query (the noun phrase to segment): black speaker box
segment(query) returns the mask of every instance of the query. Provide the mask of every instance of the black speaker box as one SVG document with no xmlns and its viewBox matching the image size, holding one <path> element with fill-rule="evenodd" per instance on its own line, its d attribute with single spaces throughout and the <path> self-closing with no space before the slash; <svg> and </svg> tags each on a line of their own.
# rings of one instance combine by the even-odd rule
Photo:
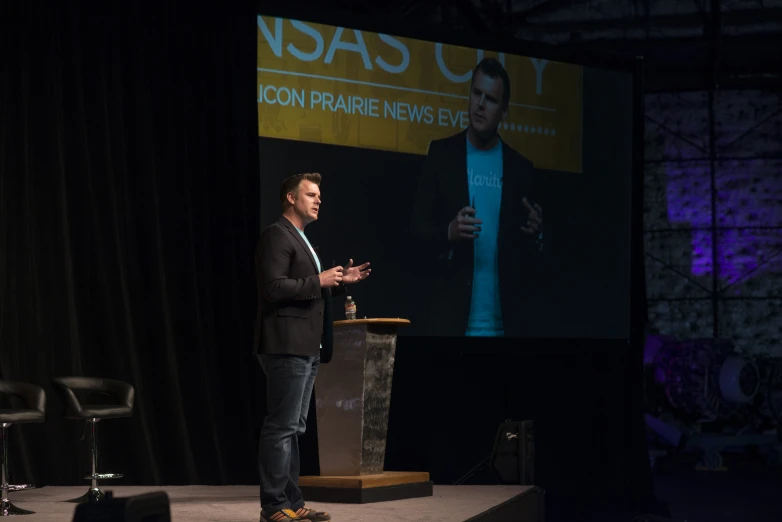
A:
<svg viewBox="0 0 782 522">
<path fill-rule="evenodd" d="M 535 448 L 533 424 L 531 420 L 520 421 L 520 422 L 507 421 L 499 425 L 495 441 L 491 463 L 492 468 L 500 481 L 504 484 L 534 485 Z"/>
<path fill-rule="evenodd" d="M 166 492 L 156 492 L 129 497 L 119 498 L 114 498 L 112 492 L 107 491 L 103 500 L 95 503 L 78 504 L 74 514 L 73 522 L 171 522 L 170 503 Z"/>
</svg>

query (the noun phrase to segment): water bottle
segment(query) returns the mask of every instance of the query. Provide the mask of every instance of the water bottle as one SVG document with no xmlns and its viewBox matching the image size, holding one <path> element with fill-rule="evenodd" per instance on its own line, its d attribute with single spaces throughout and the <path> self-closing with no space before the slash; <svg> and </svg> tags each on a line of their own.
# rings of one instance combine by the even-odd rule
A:
<svg viewBox="0 0 782 522">
<path fill-rule="evenodd" d="M 351 320 L 356 320 L 356 304 L 354 300 L 353 300 L 351 296 L 347 296 L 345 303 L 345 311 L 346 319 Z"/>
</svg>

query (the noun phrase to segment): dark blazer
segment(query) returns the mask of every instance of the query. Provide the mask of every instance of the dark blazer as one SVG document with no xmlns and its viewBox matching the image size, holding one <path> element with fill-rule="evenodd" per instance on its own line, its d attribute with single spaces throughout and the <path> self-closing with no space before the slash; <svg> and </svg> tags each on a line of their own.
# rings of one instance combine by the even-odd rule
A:
<svg viewBox="0 0 782 522">
<path fill-rule="evenodd" d="M 431 274 L 430 296 L 426 316 L 417 319 L 427 325 L 426 334 L 442 336 L 460 336 L 465 334 L 470 310 L 474 261 L 474 242 L 470 240 L 451 242 L 447 240 L 448 226 L 461 208 L 470 205 L 467 171 L 466 130 L 453 136 L 431 142 L 423 167 L 414 202 L 411 229 L 422 258 L 430 262 L 425 264 L 427 274 Z M 521 202 L 525 196 L 531 204 L 540 203 L 533 193 L 532 180 L 534 168 L 532 162 L 502 142 L 503 169 L 500 220 L 498 235 L 498 266 L 503 322 L 506 337 L 522 335 L 523 320 L 519 320 L 536 289 L 535 273 L 541 261 L 536 237 L 524 233 L 519 229 L 527 222 L 528 214 Z M 480 219 L 480 208 L 476 216 Z"/>
<path fill-rule="evenodd" d="M 326 363 L 331 360 L 333 349 L 333 327 L 330 297 L 344 293 L 344 285 L 334 289 L 321 288 L 316 263 L 311 251 L 292 223 L 283 216 L 263 231 L 258 240 L 255 257 L 255 266 L 258 297 L 258 308 L 254 336 L 254 353 L 311 356 L 321 355 L 321 362 Z"/>
</svg>

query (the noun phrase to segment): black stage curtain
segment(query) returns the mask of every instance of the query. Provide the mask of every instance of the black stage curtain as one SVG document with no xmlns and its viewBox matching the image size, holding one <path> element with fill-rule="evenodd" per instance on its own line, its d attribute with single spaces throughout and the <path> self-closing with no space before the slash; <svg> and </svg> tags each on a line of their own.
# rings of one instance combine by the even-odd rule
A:
<svg viewBox="0 0 782 522">
<path fill-rule="evenodd" d="M 61 419 L 61 409 L 49 383 L 55 376 L 78 375 L 123 379 L 137 387 L 135 416 L 98 424 L 104 471 L 123 471 L 129 484 L 197 484 L 257 483 L 255 451 L 263 391 L 259 368 L 251 354 L 252 324 L 255 312 L 253 250 L 259 227 L 259 190 L 254 83 L 256 25 L 254 4 L 232 2 L 231 12 L 204 3 L 162 2 L 3 2 L 0 83 L 0 377 L 40 384 L 48 391 L 47 425 L 13 426 L 10 431 L 15 479 L 44 484 L 82 484 L 87 464 L 86 442 L 78 443 L 85 425 Z"/>
</svg>

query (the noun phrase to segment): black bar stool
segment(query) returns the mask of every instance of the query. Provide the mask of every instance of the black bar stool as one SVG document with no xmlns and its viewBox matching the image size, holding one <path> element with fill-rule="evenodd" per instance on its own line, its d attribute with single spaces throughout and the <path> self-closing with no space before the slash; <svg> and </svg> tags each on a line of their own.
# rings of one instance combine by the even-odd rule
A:
<svg viewBox="0 0 782 522">
<path fill-rule="evenodd" d="M 83 496 L 67 501 L 75 503 L 98 502 L 104 498 L 104 494 L 98 486 L 98 480 L 121 478 L 123 474 L 103 473 L 97 473 L 97 463 L 98 459 L 96 425 L 100 420 L 132 416 L 135 390 L 130 384 L 119 380 L 83 377 L 59 377 L 52 380 L 55 391 L 64 403 L 65 409 L 65 418 L 72 419 L 85 420 L 91 428 L 91 443 L 92 447 L 91 456 L 92 473 L 84 478 L 91 481 L 91 488 Z M 75 392 L 82 392 L 106 394 L 114 398 L 115 403 L 108 405 L 96 405 L 82 404 Z"/>
<path fill-rule="evenodd" d="M 45 422 L 45 392 L 41 387 L 22 382 L 6 380 L 0 380 L 0 394 L 14 396 L 22 400 L 25 408 L 7 409 L 0 409 L 0 516 L 13 516 L 31 514 L 35 512 L 18 508 L 8 500 L 8 491 L 17 491 L 34 487 L 33 485 L 8 485 L 8 447 L 7 428 L 14 424 Z"/>
</svg>

